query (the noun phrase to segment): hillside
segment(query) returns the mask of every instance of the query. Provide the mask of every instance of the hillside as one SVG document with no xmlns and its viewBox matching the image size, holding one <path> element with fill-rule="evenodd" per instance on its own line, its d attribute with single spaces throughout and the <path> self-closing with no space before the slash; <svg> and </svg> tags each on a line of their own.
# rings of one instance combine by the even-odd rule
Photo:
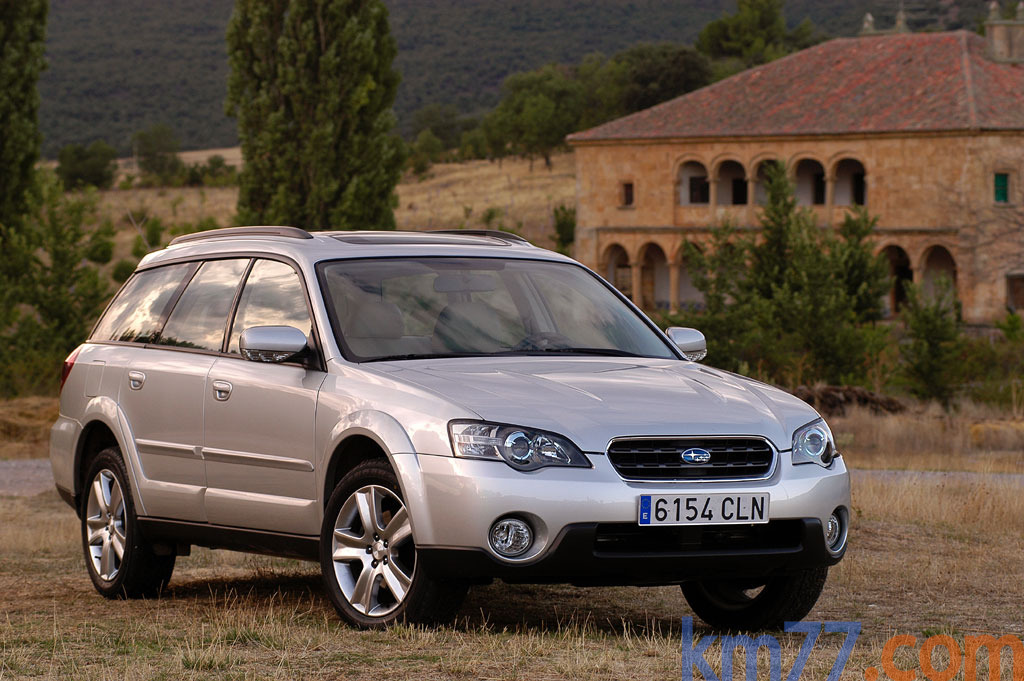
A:
<svg viewBox="0 0 1024 681">
<path fill-rule="evenodd" d="M 51 0 L 48 40 L 49 69 L 42 75 L 40 120 L 46 156 L 51 157 L 65 144 L 102 138 L 127 153 L 132 132 L 157 122 L 167 122 L 179 133 L 184 150 L 236 145 L 235 124 L 223 112 L 227 70 L 224 36 L 233 0 L 176 0 L 170 3 L 135 0 Z M 580 0 L 386 0 L 399 50 L 396 66 L 403 76 L 395 108 L 401 122 L 407 124 L 412 112 L 430 102 L 452 102 L 465 114 L 480 113 L 495 104 L 505 76 L 553 61 L 571 63 L 594 51 L 610 54 L 641 41 L 691 42 L 707 22 L 735 9 L 735 0 Z M 890 26 L 897 0 L 789 0 L 786 5 L 790 24 L 807 17 L 833 35 L 857 32 L 865 10 L 873 11 L 880 26 Z M 973 27 L 983 12 L 984 0 L 907 0 L 912 29 Z"/>
</svg>

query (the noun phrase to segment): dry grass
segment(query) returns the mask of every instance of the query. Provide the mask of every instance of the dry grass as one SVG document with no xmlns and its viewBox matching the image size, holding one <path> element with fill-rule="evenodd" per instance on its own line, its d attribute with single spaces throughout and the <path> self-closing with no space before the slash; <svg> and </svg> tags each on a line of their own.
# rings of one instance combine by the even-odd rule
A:
<svg viewBox="0 0 1024 681">
<path fill-rule="evenodd" d="M 384 674 L 397 679 L 674 679 L 680 678 L 680 617 L 690 614 L 677 588 L 594 588 L 492 585 L 473 589 L 455 624 L 436 628 L 395 627 L 387 631 L 362 632 L 343 627 L 322 595 L 315 564 L 196 549 L 191 557 L 181 558 L 170 591 L 158 601 L 106 601 L 94 593 L 83 568 L 75 515 L 52 494 L 26 499 L 0 498 L 0 605 L 0 678 L 153 679 L 371 679 Z M 865 669 L 879 664 L 883 642 L 897 632 L 923 637 L 942 631 L 958 638 L 977 633 L 1024 633 L 1019 616 L 1023 512 L 1020 491 L 1001 477 L 972 476 L 968 482 L 924 483 L 894 474 L 859 474 L 854 481 L 855 520 L 848 557 L 832 571 L 825 593 L 809 620 L 860 620 L 865 628 L 843 680 L 863 679 Z M 802 679 L 824 680 L 844 638 L 833 633 L 821 638 Z M 800 635 L 781 635 L 786 671 L 803 641 Z M 717 643 L 706 657 L 717 660 Z"/>
<path fill-rule="evenodd" d="M 50 428 L 57 419 L 59 405 L 57 398 L 39 397 L 29 397 L 14 400 L 0 401 L 0 459 L 17 459 L 38 458 L 46 456 Z"/>
<path fill-rule="evenodd" d="M 1024 422 L 1012 420 L 1007 413 L 993 408 L 966 403 L 950 416 L 934 405 L 929 407 L 917 405 L 906 413 L 895 415 L 877 415 L 864 408 L 852 408 L 845 416 L 829 418 L 829 423 L 836 437 L 839 448 L 852 468 L 875 469 L 1024 473 Z"/>
<path fill-rule="evenodd" d="M 541 161 L 535 163 L 532 172 L 528 160 L 506 159 L 500 163 L 483 161 L 434 165 L 423 180 L 407 173 L 397 188 L 399 203 L 396 213 L 397 228 L 413 230 L 469 228 L 485 228 L 484 216 L 490 209 L 494 216 L 492 225 L 516 229 L 533 242 L 546 247 L 552 246 L 552 210 L 557 205 L 575 205 L 575 170 L 573 154 L 554 155 L 552 169 L 547 169 Z M 237 188 L 185 188 L 115 189 L 100 193 L 100 216 L 111 219 L 121 232 L 116 256 L 123 257 L 129 253 L 137 233 L 127 216 L 158 216 L 166 225 L 212 217 L 223 226 L 231 225 L 236 213 Z M 187 163 L 204 162 L 211 154 L 222 154 L 229 164 L 241 165 L 240 150 L 234 148 L 181 153 Z"/>
<path fill-rule="evenodd" d="M 540 246 L 551 247 L 553 230 L 552 211 L 556 205 L 575 205 L 575 162 L 572 153 L 554 155 L 551 170 L 545 168 L 543 162 L 536 162 L 531 172 L 529 162 L 521 159 L 506 159 L 501 162 L 475 161 L 457 164 L 435 164 L 425 179 L 420 181 L 408 174 L 398 188 L 400 204 L 395 213 L 399 229 L 421 230 L 425 229 L 484 228 L 483 216 L 489 208 L 500 212 L 494 223 L 502 222 L 506 227 L 515 227 L 522 222 L 522 235 Z"/>
</svg>

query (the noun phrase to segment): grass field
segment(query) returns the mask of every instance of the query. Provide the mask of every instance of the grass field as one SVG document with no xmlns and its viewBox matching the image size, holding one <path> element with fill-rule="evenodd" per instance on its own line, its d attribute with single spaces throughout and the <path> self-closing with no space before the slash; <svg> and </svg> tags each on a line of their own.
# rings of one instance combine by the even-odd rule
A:
<svg viewBox="0 0 1024 681">
<path fill-rule="evenodd" d="M 180 560 L 168 593 L 156 601 L 105 601 L 93 591 L 83 565 L 75 516 L 52 492 L 29 498 L 0 497 L 0 604 L 0 680 L 30 678 L 121 679 L 375 679 L 384 676 L 401 679 L 679 679 L 681 617 L 691 615 L 677 588 L 592 588 L 494 585 L 472 589 L 457 621 L 439 628 L 398 627 L 378 632 L 359 632 L 341 625 L 323 594 L 315 564 L 198 549 Z M 1020 612 L 1020 584 L 1024 578 L 1024 498 L 1019 477 L 988 473 L 961 473 L 933 476 L 857 470 L 854 475 L 854 521 L 847 558 L 833 572 L 810 621 L 862 621 L 863 632 L 843 679 L 865 679 L 865 669 L 878 666 L 885 641 L 894 634 L 911 634 L 921 639 L 942 632 L 963 643 L 963 637 L 987 633 L 1024 635 Z M 846 459 L 855 470 L 861 462 L 876 468 L 887 460 L 872 452 L 871 438 L 924 426 L 932 416 L 926 410 L 915 419 L 909 416 L 834 419 L 837 436 L 848 440 Z M 5 432 L 31 433 L 53 401 L 4 406 L 0 418 Z M 825 680 L 844 638 L 831 633 L 821 638 L 801 679 Z M 949 427 L 967 434 L 966 453 L 946 447 L 943 458 L 956 462 L 987 455 L 971 448 L 969 424 Z M 803 635 L 781 634 L 786 671 L 802 643 Z M 902 649 L 896 661 L 905 668 L 917 666 L 916 650 Z M 1020 463 L 1004 452 L 1002 466 L 1016 470 Z M 717 643 L 705 657 L 718 669 Z M 939 470 L 937 452 L 921 467 Z M 737 659 L 735 678 L 742 678 L 742 661 Z M 697 635 L 711 635 L 698 622 Z M 934 662 L 942 670 L 941 648 Z"/>
<path fill-rule="evenodd" d="M 556 205 L 574 205 L 575 171 L 573 154 L 554 155 L 552 169 L 545 169 L 543 162 L 534 163 L 532 171 L 528 160 L 507 158 L 500 163 L 483 161 L 434 165 L 423 179 L 407 174 L 397 188 L 399 203 L 395 213 L 398 228 L 414 230 L 472 228 L 480 229 L 488 226 L 485 218 L 489 216 L 492 229 L 502 226 L 518 231 L 536 244 L 547 247 L 552 245 L 552 211 Z M 110 218 L 119 230 L 115 258 L 128 257 L 137 232 L 128 216 L 129 212 L 138 220 L 143 216 L 157 216 L 166 225 L 212 218 L 221 226 L 231 226 L 235 220 L 238 188 L 185 188 L 138 188 L 100 192 L 100 218 Z M 231 164 L 240 164 L 239 150 L 235 148 L 182 153 L 183 160 L 188 163 L 204 162 L 209 155 L 220 154 Z"/>
</svg>

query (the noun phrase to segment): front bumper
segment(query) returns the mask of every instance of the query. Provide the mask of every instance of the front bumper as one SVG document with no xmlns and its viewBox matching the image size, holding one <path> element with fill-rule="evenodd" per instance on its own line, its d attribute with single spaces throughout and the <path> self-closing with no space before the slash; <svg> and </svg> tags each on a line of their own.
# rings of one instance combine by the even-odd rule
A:
<svg viewBox="0 0 1024 681">
<path fill-rule="evenodd" d="M 722 541 L 720 536 L 700 541 L 690 532 L 658 532 L 680 528 L 641 528 L 636 525 L 573 524 L 563 529 L 546 555 L 528 564 L 510 564 L 481 549 L 419 549 L 419 568 L 439 576 L 471 582 L 486 582 L 496 577 L 511 583 L 570 583 L 581 586 L 610 585 L 663 585 L 708 578 L 763 578 L 813 567 L 835 565 L 844 553 L 832 554 L 826 548 L 821 525 L 817 519 L 774 521 L 760 536 L 751 536 L 748 546 L 739 541 Z M 645 551 L 635 540 L 635 534 L 653 532 L 651 546 Z"/>
<path fill-rule="evenodd" d="M 838 563 L 843 553 L 833 554 L 826 549 L 823 528 L 836 508 L 849 518 L 850 500 L 849 476 L 841 457 L 828 470 L 812 464 L 793 466 L 788 452 L 782 452 L 771 478 L 736 482 L 629 482 L 621 478 L 604 455 L 587 454 L 594 468 L 547 468 L 525 474 L 502 463 L 441 456 L 403 454 L 395 457 L 412 517 L 415 540 L 427 563 L 467 577 L 497 576 L 535 581 L 588 581 L 614 583 L 665 583 L 725 571 L 758 573 Z M 637 523 L 639 495 L 683 493 L 769 493 L 770 527 L 790 525 L 788 538 L 766 543 L 756 537 L 766 526 L 715 526 L 717 531 L 746 529 L 753 533 L 748 541 L 735 537 L 725 544 L 711 536 L 705 541 L 683 535 L 694 528 L 639 527 Z M 523 556 L 510 561 L 491 551 L 487 537 L 493 522 L 510 514 L 527 520 L 534 529 L 535 543 Z M 610 552 L 604 534 L 637 535 Z"/>
</svg>

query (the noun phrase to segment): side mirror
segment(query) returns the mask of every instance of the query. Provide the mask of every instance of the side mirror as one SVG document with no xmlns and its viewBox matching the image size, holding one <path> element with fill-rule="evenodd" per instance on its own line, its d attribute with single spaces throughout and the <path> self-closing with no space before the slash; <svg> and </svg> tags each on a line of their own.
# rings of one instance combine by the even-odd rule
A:
<svg viewBox="0 0 1024 681">
<path fill-rule="evenodd" d="M 682 352 L 685 358 L 691 361 L 700 361 L 706 357 L 707 353 L 707 345 L 705 336 L 699 331 L 693 328 L 681 327 L 670 327 L 665 331 L 670 340 L 676 344 Z"/>
<path fill-rule="evenodd" d="M 303 351 L 307 346 L 307 339 L 305 334 L 296 328 L 288 326 L 256 326 L 245 329 L 241 335 L 239 341 L 240 352 L 245 359 L 259 362 L 278 363 L 286 361 Z"/>
</svg>

